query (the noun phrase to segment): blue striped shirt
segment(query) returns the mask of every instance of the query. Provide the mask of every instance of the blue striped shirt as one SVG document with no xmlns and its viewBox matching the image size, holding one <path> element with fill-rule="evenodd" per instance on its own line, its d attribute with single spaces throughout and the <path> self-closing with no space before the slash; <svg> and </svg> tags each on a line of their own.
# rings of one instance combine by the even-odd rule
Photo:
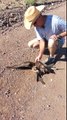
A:
<svg viewBox="0 0 67 120">
<path fill-rule="evenodd" d="M 67 26 L 65 21 L 61 18 L 59 16 L 53 15 L 47 15 L 46 23 L 44 24 L 44 28 L 38 27 L 36 27 L 34 28 L 36 33 L 37 38 L 40 40 L 44 38 L 46 38 L 46 40 L 50 40 L 49 39 L 51 36 L 52 35 L 54 34 L 57 35 L 65 31 L 66 31 L 67 27 L 65 26 Z M 62 39 L 64 43 L 64 38 L 62 38 Z"/>
</svg>

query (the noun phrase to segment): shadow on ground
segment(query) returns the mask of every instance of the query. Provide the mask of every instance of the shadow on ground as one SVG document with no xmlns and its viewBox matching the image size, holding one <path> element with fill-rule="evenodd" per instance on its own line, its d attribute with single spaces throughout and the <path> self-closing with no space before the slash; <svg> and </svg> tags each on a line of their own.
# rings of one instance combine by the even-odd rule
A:
<svg viewBox="0 0 67 120">
<path fill-rule="evenodd" d="M 67 63 L 67 48 L 65 47 L 61 48 L 57 50 L 57 55 L 55 60 L 55 64 L 57 61 L 66 61 Z"/>
<path fill-rule="evenodd" d="M 54 64 L 56 64 L 56 62 L 61 61 L 66 61 L 67 63 L 67 48 L 65 47 L 61 48 L 56 51 L 56 56 Z M 44 54 L 49 55 L 49 52 L 47 48 L 45 52 L 44 53 Z"/>
</svg>

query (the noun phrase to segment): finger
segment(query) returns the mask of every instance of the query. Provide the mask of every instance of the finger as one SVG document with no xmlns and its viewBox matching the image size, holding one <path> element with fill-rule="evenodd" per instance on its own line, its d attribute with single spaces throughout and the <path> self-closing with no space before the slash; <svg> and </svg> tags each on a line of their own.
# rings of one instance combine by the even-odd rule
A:
<svg viewBox="0 0 67 120">
<path fill-rule="evenodd" d="M 36 57 L 35 62 L 36 63 L 38 61 Z"/>
</svg>

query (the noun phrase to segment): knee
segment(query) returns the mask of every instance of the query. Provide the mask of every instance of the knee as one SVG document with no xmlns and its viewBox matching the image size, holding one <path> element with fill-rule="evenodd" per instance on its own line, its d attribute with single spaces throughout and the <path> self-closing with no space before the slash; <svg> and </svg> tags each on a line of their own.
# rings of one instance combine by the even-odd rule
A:
<svg viewBox="0 0 67 120">
<path fill-rule="evenodd" d="M 58 41 L 52 40 L 54 39 L 49 39 L 48 46 L 50 48 L 58 45 Z"/>
<path fill-rule="evenodd" d="M 28 47 L 32 48 L 33 46 L 33 45 L 29 40 L 28 45 Z"/>
<path fill-rule="evenodd" d="M 38 48 L 38 44 L 34 43 L 28 42 L 28 47 L 33 48 Z"/>
<path fill-rule="evenodd" d="M 39 40 L 36 38 L 28 42 L 28 46 L 32 48 L 37 48 L 39 44 Z"/>
</svg>

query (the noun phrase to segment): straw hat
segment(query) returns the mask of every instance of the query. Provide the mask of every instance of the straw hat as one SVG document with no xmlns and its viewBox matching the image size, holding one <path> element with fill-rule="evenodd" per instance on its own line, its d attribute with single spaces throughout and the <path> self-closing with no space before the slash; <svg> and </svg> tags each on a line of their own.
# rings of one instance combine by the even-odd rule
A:
<svg viewBox="0 0 67 120">
<path fill-rule="evenodd" d="M 41 12 L 44 8 L 46 6 L 43 5 L 41 5 L 36 7 L 34 6 L 30 6 L 26 11 L 24 15 L 24 25 L 26 29 L 30 29 L 32 25 L 36 20 L 39 16 Z"/>
</svg>

